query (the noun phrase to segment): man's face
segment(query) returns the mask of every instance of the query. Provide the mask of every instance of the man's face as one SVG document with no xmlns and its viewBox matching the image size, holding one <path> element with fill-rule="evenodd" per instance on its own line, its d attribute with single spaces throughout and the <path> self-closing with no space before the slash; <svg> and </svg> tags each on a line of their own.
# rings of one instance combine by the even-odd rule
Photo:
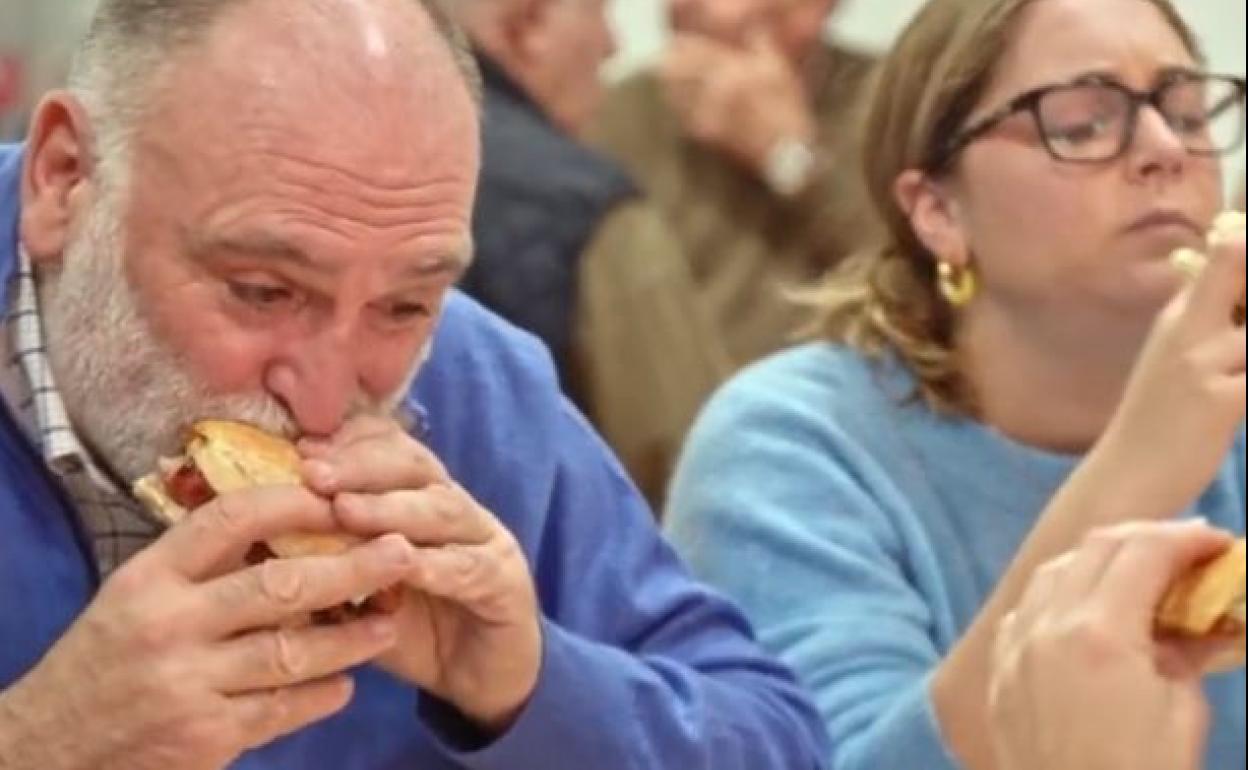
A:
<svg viewBox="0 0 1248 770">
<path fill-rule="evenodd" d="M 533 66 L 530 84 L 544 108 L 558 124 L 571 133 L 579 134 L 592 119 L 605 94 L 600 70 L 617 48 L 608 20 L 606 0 L 548 0 L 541 5 L 542 11 L 533 18 L 530 31 L 526 38 L 526 58 Z"/>
<path fill-rule="evenodd" d="M 446 294 L 464 265 L 478 160 L 476 111 L 448 53 L 432 33 L 394 35 L 386 31 L 429 22 L 412 12 L 397 20 L 395 7 L 373 19 L 370 4 L 352 19 L 315 18 L 285 28 L 286 42 L 264 30 L 283 29 L 269 4 L 246 4 L 248 23 L 223 20 L 199 54 L 177 65 L 135 138 L 127 198 L 100 197 L 56 269 L 42 279 L 50 354 L 71 415 L 89 442 L 128 481 L 150 470 L 157 455 L 173 451 L 187 422 L 204 417 L 240 418 L 289 433 L 328 435 L 360 409 L 386 409 L 402 396 L 433 334 Z"/>
<path fill-rule="evenodd" d="M 794 59 L 800 59 L 820 38 L 827 20 L 839 0 L 668 0 L 671 26 L 678 34 L 704 35 L 727 44 L 742 44 L 752 33 L 761 32 L 768 34 Z"/>
</svg>

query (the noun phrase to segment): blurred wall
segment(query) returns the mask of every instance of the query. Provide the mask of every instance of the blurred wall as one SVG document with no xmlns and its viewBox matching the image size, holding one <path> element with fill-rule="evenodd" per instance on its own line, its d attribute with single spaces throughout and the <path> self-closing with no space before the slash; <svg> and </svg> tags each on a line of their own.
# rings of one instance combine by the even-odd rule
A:
<svg viewBox="0 0 1248 770">
<path fill-rule="evenodd" d="M 72 49 L 84 29 L 96 0 L 0 0 L 0 141 L 15 138 L 23 132 L 29 112 L 39 94 L 62 83 Z"/>
</svg>

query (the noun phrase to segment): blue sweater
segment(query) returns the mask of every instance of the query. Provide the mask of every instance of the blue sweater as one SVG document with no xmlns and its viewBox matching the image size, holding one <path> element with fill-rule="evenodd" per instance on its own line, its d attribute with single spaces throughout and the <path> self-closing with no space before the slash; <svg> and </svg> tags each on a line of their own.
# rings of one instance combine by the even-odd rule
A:
<svg viewBox="0 0 1248 770">
<path fill-rule="evenodd" d="M 832 739 L 831 770 L 950 770 L 957 767 L 940 735 L 929 696 L 929 675 L 968 627 L 1052 495 L 1074 467 L 1077 459 L 1043 453 L 1011 442 L 976 422 L 941 418 L 906 398 L 913 382 L 898 366 L 871 366 L 857 354 L 823 343 L 790 351 L 747 370 L 713 399 L 693 432 L 674 483 L 669 512 L 671 534 L 698 574 L 743 603 L 764 644 L 795 668 L 815 695 Z M 1224 770 L 1245 766 L 1245 678 L 1242 672 L 1209 682 L 1216 717 L 1206 768 Z M 1215 524 L 1242 534 L 1245 521 L 1245 450 L 1242 432 L 1235 450 L 1197 508 Z"/>
<path fill-rule="evenodd" d="M 427 418 L 427 442 L 457 480 L 514 533 L 532 565 L 544 619 L 545 654 L 537 690 L 513 729 L 490 746 L 465 746 L 458 719 L 415 689 L 371 668 L 358 672 L 356 697 L 344 712 L 241 759 L 233 770 L 812 770 L 821 766 L 826 744 L 817 714 L 784 669 L 760 652 L 739 612 L 689 578 L 653 525 L 652 517 L 607 450 L 559 393 L 552 364 L 540 345 L 461 296 L 450 300 L 432 356 L 409 399 Z M 0 404 L 0 692 L 30 669 L 90 601 L 99 581 L 74 514 L 6 409 Z M 0 145 L 0 312 L 15 257 L 18 154 Z"/>
</svg>

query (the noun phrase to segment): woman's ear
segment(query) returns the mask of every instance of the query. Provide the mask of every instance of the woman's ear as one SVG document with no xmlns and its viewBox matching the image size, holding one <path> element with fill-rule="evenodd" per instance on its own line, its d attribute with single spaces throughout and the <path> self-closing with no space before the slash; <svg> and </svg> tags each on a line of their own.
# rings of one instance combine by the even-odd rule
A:
<svg viewBox="0 0 1248 770">
<path fill-rule="evenodd" d="M 910 169 L 899 175 L 893 187 L 894 198 L 908 220 L 915 235 L 931 254 L 955 267 L 969 267 L 971 250 L 957 201 L 947 185 L 916 169 Z"/>
<path fill-rule="evenodd" d="M 88 190 L 94 164 L 91 132 L 85 111 L 73 95 L 64 90 L 46 95 L 35 111 L 29 134 L 21 183 L 22 208 L 19 238 L 33 262 L 53 262 L 59 260 L 72 234 L 72 227 L 88 204 Z"/>
</svg>

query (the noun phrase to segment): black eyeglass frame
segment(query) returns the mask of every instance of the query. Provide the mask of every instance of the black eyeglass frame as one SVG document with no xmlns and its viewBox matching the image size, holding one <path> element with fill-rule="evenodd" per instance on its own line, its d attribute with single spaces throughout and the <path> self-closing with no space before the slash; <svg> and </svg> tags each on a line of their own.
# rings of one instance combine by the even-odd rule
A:
<svg viewBox="0 0 1248 770">
<path fill-rule="evenodd" d="M 1239 76 L 1188 72 L 1182 72 L 1166 77 L 1148 92 L 1135 90 L 1113 79 L 1099 76 L 1078 78 L 1071 81 L 1038 87 L 1027 91 L 1012 99 L 1002 107 L 958 132 L 945 143 L 926 166 L 929 172 L 936 173 L 947 170 L 957 156 L 971 144 L 989 133 L 1006 120 L 1021 112 L 1029 112 L 1041 141 L 1051 158 L 1066 163 L 1096 164 L 1111 162 L 1121 157 L 1133 143 L 1138 125 L 1140 109 L 1146 105 L 1151 106 L 1165 117 L 1161 104 L 1170 89 L 1197 81 L 1226 83 L 1233 87 L 1233 99 L 1240 104 L 1240 127 L 1236 141 L 1230 147 L 1206 151 L 1187 148 L 1189 153 L 1210 157 L 1222 156 L 1238 150 L 1245 140 L 1245 101 L 1248 96 L 1248 80 Z M 1045 128 L 1039 104 L 1051 93 L 1089 86 L 1100 86 L 1121 92 L 1128 100 L 1128 110 L 1118 151 L 1109 157 L 1092 159 L 1079 159 L 1066 157 L 1055 150 Z"/>
</svg>

